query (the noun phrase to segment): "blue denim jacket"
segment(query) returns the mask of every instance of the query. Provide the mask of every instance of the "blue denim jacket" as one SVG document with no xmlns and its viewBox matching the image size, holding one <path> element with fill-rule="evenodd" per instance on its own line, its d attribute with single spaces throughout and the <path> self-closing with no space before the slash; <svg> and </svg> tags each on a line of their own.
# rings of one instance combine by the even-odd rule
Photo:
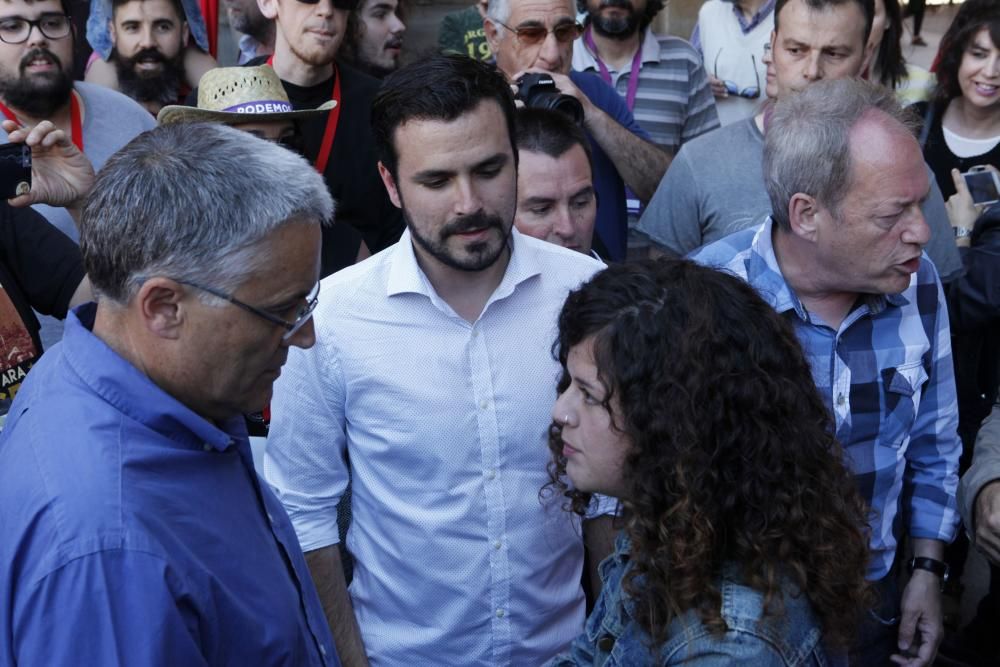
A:
<svg viewBox="0 0 1000 667">
<path fill-rule="evenodd" d="M 643 665 L 696 665 L 700 667 L 745 664 L 757 667 L 825 666 L 846 665 L 846 657 L 827 653 L 823 647 L 820 627 L 805 596 L 784 595 L 784 615 L 758 623 L 763 611 L 763 594 L 739 583 L 735 568 L 727 568 L 721 579 L 722 616 L 729 629 L 720 637 L 713 635 L 701 623 L 696 613 L 689 611 L 671 623 L 667 639 L 656 656 L 648 647 L 648 635 L 631 616 L 633 605 L 622 588 L 623 578 L 629 567 L 630 540 L 621 533 L 616 541 L 616 551 L 599 565 L 603 586 L 601 595 L 586 622 L 584 633 L 574 640 L 568 652 L 553 659 L 547 667 L 567 667 L 573 665 L 592 665 L 596 667 L 637 667 Z"/>
</svg>

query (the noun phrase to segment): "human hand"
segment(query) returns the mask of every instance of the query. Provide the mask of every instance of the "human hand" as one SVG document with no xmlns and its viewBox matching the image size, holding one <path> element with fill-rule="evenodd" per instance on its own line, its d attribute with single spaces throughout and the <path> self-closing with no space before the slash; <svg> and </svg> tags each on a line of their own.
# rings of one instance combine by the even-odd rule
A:
<svg viewBox="0 0 1000 667">
<path fill-rule="evenodd" d="M 30 192 L 8 200 L 10 206 L 21 207 L 42 203 L 58 207 L 74 207 L 89 193 L 93 185 L 95 176 L 93 167 L 89 161 L 62 130 L 57 129 L 51 121 L 43 121 L 32 128 L 22 127 L 12 120 L 4 120 L 1 127 L 8 132 L 8 141 L 12 143 L 24 143 L 32 149 L 32 184 Z"/>
<path fill-rule="evenodd" d="M 971 231 L 984 206 L 975 204 L 964 178 L 958 169 L 952 169 L 951 174 L 956 191 L 946 202 L 946 208 L 949 218 L 952 227 Z M 956 243 L 961 246 L 968 246 L 970 241 L 967 235 L 956 239 Z M 987 165 L 988 169 L 996 173 L 1000 174 L 992 165 Z"/>
<path fill-rule="evenodd" d="M 975 537 L 976 545 L 985 556 L 995 565 L 1000 565 L 1000 480 L 996 480 L 983 486 L 976 499 L 974 513 Z"/>
<path fill-rule="evenodd" d="M 718 98 L 727 98 L 729 94 L 722 80 L 710 74 L 708 76 L 709 82 L 713 95 Z"/>
<path fill-rule="evenodd" d="M 898 640 L 899 652 L 891 657 L 892 662 L 905 667 L 924 667 L 932 663 L 943 636 L 943 625 L 941 595 L 941 581 L 937 576 L 924 570 L 915 569 L 903 593 L 901 604 L 901 617 Z M 919 640 L 915 640 L 919 631 Z"/>
<path fill-rule="evenodd" d="M 551 72 L 538 68 L 530 68 L 517 73 L 512 79 L 517 82 L 524 75 L 530 73 L 544 74 L 552 78 L 553 82 L 560 93 L 573 97 L 580 102 L 584 112 L 584 124 L 588 123 L 599 110 L 593 104 L 590 100 L 572 81 L 567 75 L 559 73 Z"/>
</svg>

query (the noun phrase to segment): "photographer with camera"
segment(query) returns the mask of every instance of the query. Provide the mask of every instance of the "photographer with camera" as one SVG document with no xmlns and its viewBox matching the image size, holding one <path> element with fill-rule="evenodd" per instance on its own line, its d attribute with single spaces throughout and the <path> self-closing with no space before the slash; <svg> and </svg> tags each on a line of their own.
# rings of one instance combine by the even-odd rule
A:
<svg viewBox="0 0 1000 667">
<path fill-rule="evenodd" d="M 594 74 L 571 71 L 573 41 L 580 36 L 582 28 L 576 21 L 572 0 L 546 0 L 529 3 L 522 0 L 491 0 L 484 25 L 487 38 L 499 68 L 513 81 L 520 81 L 527 73 L 544 74 L 542 78 L 527 77 L 519 87 L 519 96 L 529 107 L 542 86 L 544 92 L 557 92 L 563 96 L 575 98 L 582 110 L 582 123 L 593 146 L 594 182 L 598 197 L 596 233 L 609 252 L 607 259 L 618 261 L 625 259 L 627 234 L 626 185 L 643 201 L 649 201 L 672 156 L 653 144 L 647 132 L 640 127 L 618 93 Z"/>
<path fill-rule="evenodd" d="M 93 185 L 94 171 L 90 163 L 63 132 L 46 120 L 32 128 L 21 127 L 12 121 L 4 121 L 2 125 L 12 144 L 25 144 L 31 148 L 31 190 L 0 204 L 0 349 L 0 426 L 5 419 L 10 405 L 27 373 L 42 354 L 39 323 L 34 311 L 62 319 L 71 308 L 92 298 L 78 246 L 30 206 L 41 203 L 64 208 L 76 219 L 77 207 Z M 7 190 L 8 180 L 21 180 L 24 175 L 5 168 L 0 176 L 0 186 Z"/>
</svg>

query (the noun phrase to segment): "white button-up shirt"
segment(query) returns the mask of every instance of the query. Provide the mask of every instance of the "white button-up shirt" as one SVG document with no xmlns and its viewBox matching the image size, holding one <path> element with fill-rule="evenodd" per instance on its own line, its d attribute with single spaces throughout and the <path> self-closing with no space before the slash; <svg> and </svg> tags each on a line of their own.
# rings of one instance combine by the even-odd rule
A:
<svg viewBox="0 0 1000 667">
<path fill-rule="evenodd" d="M 559 368 L 551 353 L 558 313 L 567 294 L 603 266 L 582 254 L 512 232 L 512 256 L 503 278 L 475 324 L 463 319 L 437 295 L 416 261 L 408 232 L 394 247 L 324 280 L 315 317 L 317 343 L 311 350 L 292 349 L 273 396 L 271 429 L 264 464 L 266 478 L 288 511 L 305 552 L 338 543 L 336 506 L 348 482 L 348 456 L 353 475 L 352 521 L 346 544 L 357 560 L 349 592 L 372 665 L 536 665 L 564 649 L 583 627 L 584 602 L 580 584 L 583 553 L 580 522 L 561 508 L 563 497 L 541 502 L 538 492 L 547 481 L 547 434 Z"/>
</svg>

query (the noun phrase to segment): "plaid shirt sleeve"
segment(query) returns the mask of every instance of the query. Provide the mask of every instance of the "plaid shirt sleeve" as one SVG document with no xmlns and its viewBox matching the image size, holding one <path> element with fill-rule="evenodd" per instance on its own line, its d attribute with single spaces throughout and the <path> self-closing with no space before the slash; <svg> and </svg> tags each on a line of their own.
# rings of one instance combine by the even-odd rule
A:
<svg viewBox="0 0 1000 667">
<path fill-rule="evenodd" d="M 906 511 L 910 537 L 936 539 L 949 542 L 954 538 L 959 520 L 956 499 L 961 444 L 957 434 L 958 412 L 948 316 L 941 284 L 936 280 L 931 284 L 923 285 L 918 294 L 918 302 L 933 298 L 937 305 L 932 311 L 919 304 L 926 331 L 933 344 L 929 374 L 915 418 L 907 451 L 903 493 L 903 507 Z"/>
</svg>

